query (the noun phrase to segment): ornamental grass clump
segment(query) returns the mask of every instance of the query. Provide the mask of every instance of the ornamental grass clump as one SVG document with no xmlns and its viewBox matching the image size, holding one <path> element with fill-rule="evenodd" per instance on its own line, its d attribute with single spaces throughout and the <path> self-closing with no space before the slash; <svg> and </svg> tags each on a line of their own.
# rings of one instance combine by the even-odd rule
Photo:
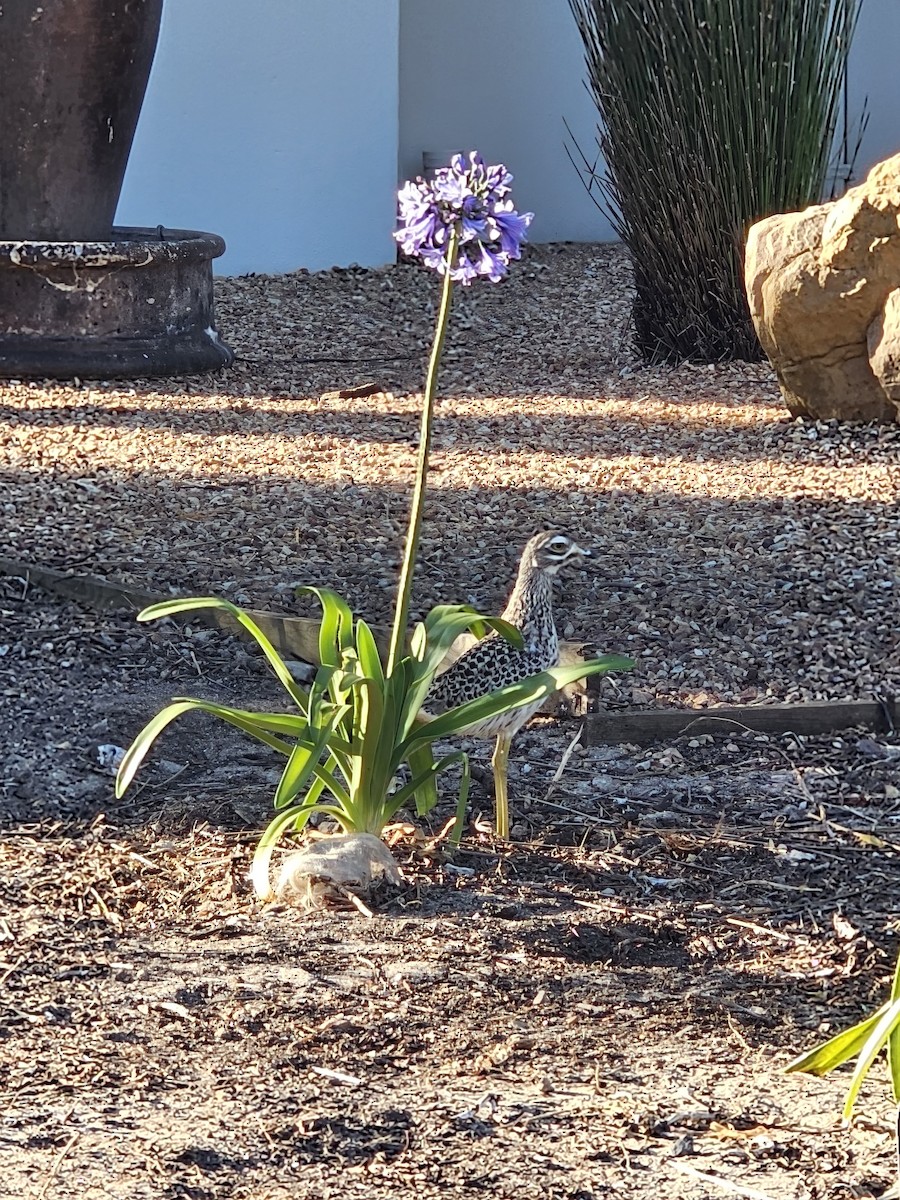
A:
<svg viewBox="0 0 900 1200">
<path fill-rule="evenodd" d="M 521 646 L 521 633 L 512 625 L 463 605 L 437 605 L 407 636 L 410 600 L 423 511 L 439 363 L 450 312 L 453 285 L 485 279 L 498 283 L 519 254 L 532 214 L 517 214 L 508 195 L 511 176 L 503 166 L 488 167 L 474 152 L 467 160 L 458 155 L 430 181 L 409 182 L 400 190 L 400 227 L 395 236 L 402 250 L 443 276 L 442 294 L 424 390 L 416 476 L 393 622 L 384 660 L 370 625 L 355 616 L 346 601 L 329 589 L 308 586 L 297 590 L 316 596 L 322 609 L 318 640 L 319 666 L 308 692 L 298 686 L 268 638 L 247 613 L 223 599 L 207 597 L 171 600 L 146 608 L 137 619 L 145 621 L 211 607 L 227 613 L 255 640 L 286 693 L 291 712 L 256 712 L 191 698 L 177 698 L 147 724 L 127 751 L 119 770 L 115 794 L 122 796 L 156 737 L 174 719 L 189 711 L 206 711 L 259 740 L 286 759 L 274 797 L 275 815 L 258 843 L 251 873 L 258 896 L 271 896 L 270 858 L 281 836 L 300 833 L 315 812 L 331 817 L 345 834 L 376 838 L 401 807 L 413 804 L 419 816 L 427 814 L 437 802 L 436 778 L 452 767 L 461 767 L 454 838 L 460 836 L 469 783 L 468 760 L 460 750 L 434 758 L 433 742 L 465 732 L 498 714 L 538 702 L 575 679 L 632 666 L 631 660 L 611 655 L 572 666 L 552 668 L 453 708 L 430 721 L 420 715 L 424 699 L 454 640 L 468 630 L 480 637 L 492 631 Z M 353 858 L 352 838 L 345 838 L 340 849 Z M 405 767 L 408 777 L 401 785 L 396 782 Z M 291 870 L 282 875 L 297 886 Z"/>
<path fill-rule="evenodd" d="M 862 0 L 568 0 L 584 44 L 589 88 L 600 116 L 598 144 L 607 168 L 600 173 L 579 149 L 581 175 L 631 255 L 635 282 L 634 320 L 637 348 L 647 361 L 758 359 L 762 353 L 750 319 L 742 278 L 743 243 L 748 225 L 765 216 L 820 202 L 829 170 L 849 47 Z"/>
</svg>

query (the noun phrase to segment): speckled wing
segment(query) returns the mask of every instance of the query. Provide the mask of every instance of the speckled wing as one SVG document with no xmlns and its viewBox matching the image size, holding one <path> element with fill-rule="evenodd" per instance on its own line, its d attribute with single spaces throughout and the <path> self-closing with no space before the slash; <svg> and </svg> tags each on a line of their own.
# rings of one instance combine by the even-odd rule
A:
<svg viewBox="0 0 900 1200">
<path fill-rule="evenodd" d="M 542 660 L 541 656 L 517 648 L 502 638 L 489 636 L 464 653 L 448 670 L 436 679 L 427 697 L 425 707 L 430 713 L 437 713 L 478 698 L 501 687 L 517 682 L 552 665 Z"/>
</svg>

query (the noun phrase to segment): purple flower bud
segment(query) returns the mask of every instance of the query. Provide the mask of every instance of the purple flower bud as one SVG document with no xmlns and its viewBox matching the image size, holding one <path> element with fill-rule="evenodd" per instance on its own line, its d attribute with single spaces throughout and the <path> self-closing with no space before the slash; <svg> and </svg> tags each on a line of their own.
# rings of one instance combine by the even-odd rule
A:
<svg viewBox="0 0 900 1200">
<path fill-rule="evenodd" d="M 533 214 L 516 212 L 508 198 L 512 176 L 503 165 L 486 166 L 478 152 L 471 152 L 467 160 L 461 155 L 454 155 L 448 167 L 437 170 L 433 181 L 418 180 L 404 184 L 399 193 L 399 227 L 394 236 L 405 255 L 421 259 L 426 265 L 444 275 L 447 271 L 446 253 L 452 232 L 456 233 L 458 246 L 456 262 L 448 266 L 451 277 L 465 286 L 481 276 L 497 283 L 506 275 L 510 260 L 519 258 Z"/>
</svg>

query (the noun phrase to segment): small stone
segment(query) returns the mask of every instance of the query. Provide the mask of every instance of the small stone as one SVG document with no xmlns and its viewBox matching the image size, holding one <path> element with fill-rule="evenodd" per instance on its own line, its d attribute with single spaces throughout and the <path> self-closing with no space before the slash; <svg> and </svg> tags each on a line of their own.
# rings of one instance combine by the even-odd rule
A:
<svg viewBox="0 0 900 1200">
<path fill-rule="evenodd" d="M 886 396 L 893 402 L 900 414 L 900 287 L 888 295 L 883 309 L 869 328 L 867 338 L 869 362 L 873 372 Z"/>
<path fill-rule="evenodd" d="M 98 766 L 103 770 L 115 775 L 125 755 L 125 748 L 109 743 L 97 745 L 95 753 L 95 758 Z"/>
<path fill-rule="evenodd" d="M 156 769 L 163 774 L 170 777 L 180 774 L 185 768 L 185 764 L 180 764 L 172 760 L 164 759 L 160 759 L 155 762 Z"/>
</svg>

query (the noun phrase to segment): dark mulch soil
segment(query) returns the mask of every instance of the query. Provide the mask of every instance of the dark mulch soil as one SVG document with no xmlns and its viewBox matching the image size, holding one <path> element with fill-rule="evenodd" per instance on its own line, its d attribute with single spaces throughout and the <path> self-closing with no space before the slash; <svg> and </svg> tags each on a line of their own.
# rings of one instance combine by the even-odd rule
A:
<svg viewBox="0 0 900 1200">
<path fill-rule="evenodd" d="M 0 1166 L 5 1197 L 200 1200 L 312 1197 L 501 1197 L 582 1200 L 611 1196 L 841 1198 L 880 1195 L 893 1177 L 891 1111 L 883 1070 L 864 1095 L 861 1120 L 847 1133 L 836 1122 L 846 1077 L 820 1081 L 781 1075 L 789 1056 L 882 1000 L 895 951 L 895 892 L 900 850 L 896 739 L 855 734 L 807 741 L 742 733 L 681 740 L 671 746 L 576 749 L 553 781 L 578 725 L 538 721 L 517 742 L 512 783 L 514 815 L 526 841 L 502 848 L 487 833 L 488 797 L 478 791 L 465 846 L 452 859 L 407 827 L 394 831 L 405 883 L 375 895 L 371 920 L 351 908 L 312 915 L 254 903 L 245 875 L 276 765 L 247 742 L 198 719 L 168 734 L 131 792 L 119 803 L 96 760 L 95 743 L 125 743 L 168 695 L 192 691 L 269 704 L 276 696 L 258 661 L 234 641 L 206 630 L 138 627 L 127 613 L 99 617 L 8 580 L 0 581 L 0 693 L 6 718 L 0 734 Z"/>
</svg>

